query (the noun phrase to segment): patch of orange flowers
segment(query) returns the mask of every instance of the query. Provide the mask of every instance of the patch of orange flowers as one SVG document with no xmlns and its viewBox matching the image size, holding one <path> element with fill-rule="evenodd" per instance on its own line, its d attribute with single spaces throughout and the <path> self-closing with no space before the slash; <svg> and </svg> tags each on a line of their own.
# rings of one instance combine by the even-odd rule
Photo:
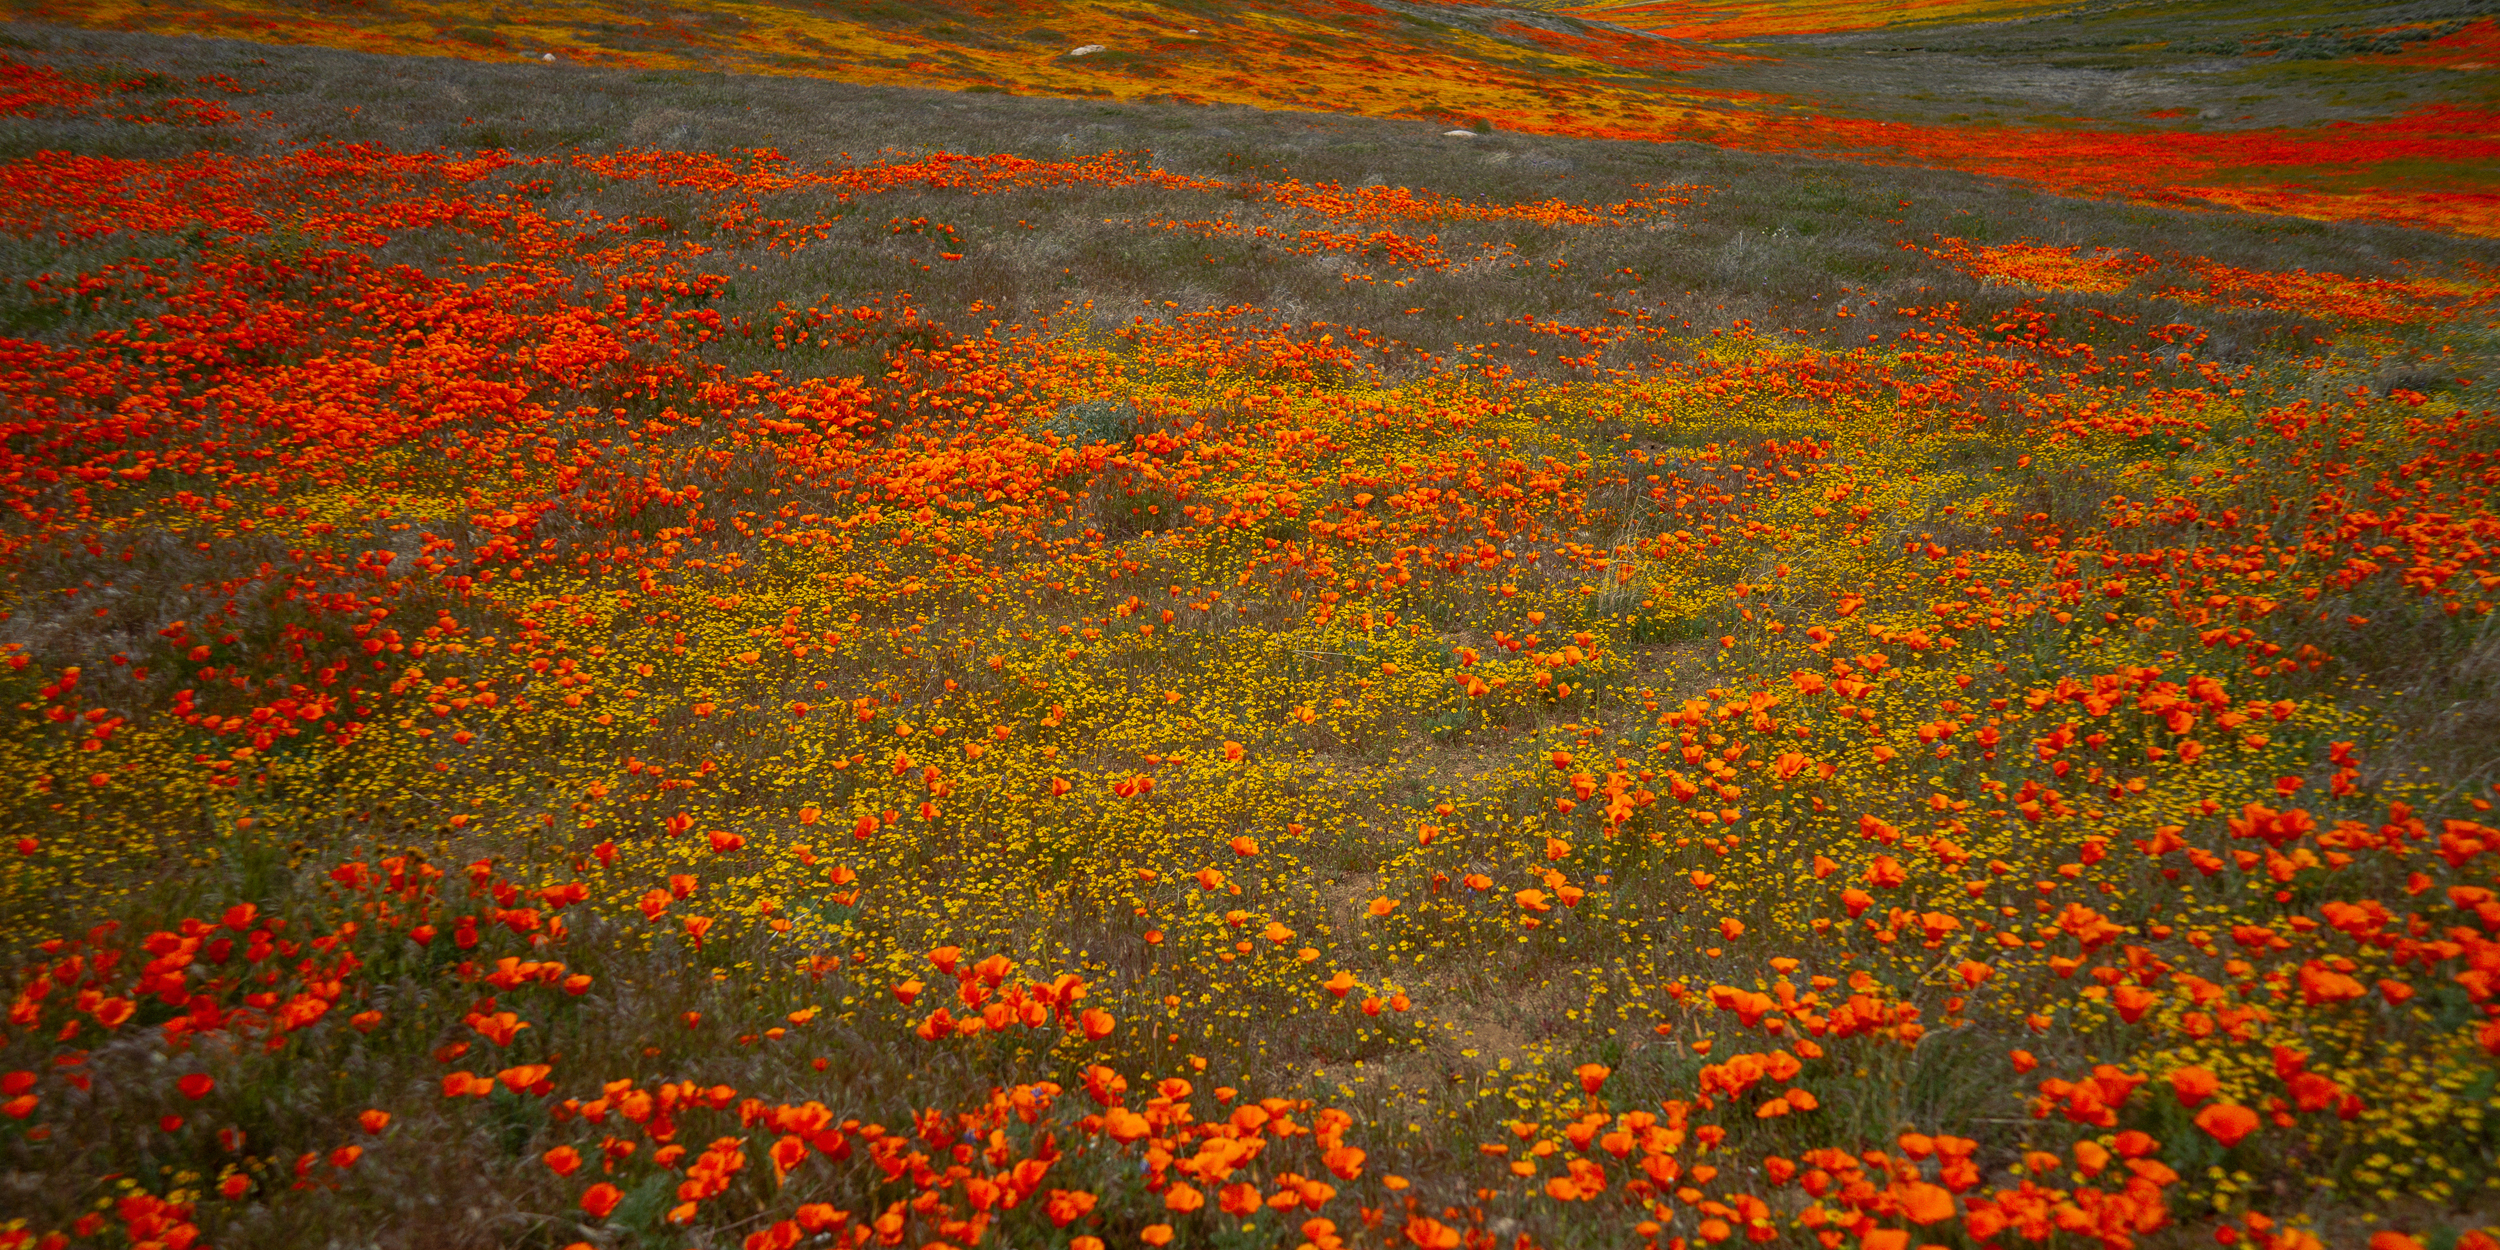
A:
<svg viewBox="0 0 2500 1250">
<path fill-rule="evenodd" d="M 528 16 L 487 14 L 443 30 L 404 14 L 308 14 L 267 0 L 186 12 L 132 11 L 91 1 L 51 7 L 52 20 L 189 35 L 289 41 L 404 55 L 553 58 L 568 66 L 800 73 L 875 84 L 1345 112 L 1585 138 L 1706 142 L 1755 152 L 1795 152 L 1880 163 L 1962 169 L 2076 195 L 2325 219 L 2386 221 L 2488 236 L 2500 231 L 2500 195 L 2477 171 L 2493 165 L 2491 110 L 2469 98 L 2423 104 L 2392 116 L 2320 127 L 2205 131 L 2083 126 L 1913 123 L 1835 114 L 1832 105 L 1692 84 L 1682 71 L 1766 57 L 1754 37 L 1865 29 L 1899 21 L 1988 21 L 2018 17 L 2020 7 L 1979 0 L 1886 3 L 1578 4 L 1533 21 L 1462 11 L 1443 23 L 1400 22 L 1373 5 L 1343 0 L 1257 4 L 1219 19 L 1066 0 L 1015 6 L 1035 32 L 1085 31 L 1086 45 L 963 39 L 955 30 L 996 18 L 982 6 L 927 6 L 917 26 L 794 7 L 741 8 L 733 23 L 709 5 L 685 6 L 670 20 L 596 1 L 534 8 Z M 2491 24 L 2484 21 L 2370 63 L 2470 70 L 2490 60 Z M 21 70 L 13 96 L 35 106 L 85 101 L 84 89 Z M 155 120 L 224 121 L 233 114 L 207 101 L 173 100 Z M 2378 173 L 2395 164 L 2431 171 L 2390 186 Z"/>
<path fill-rule="evenodd" d="M 2015 290 L 1983 311 L 1839 289 L 1795 335 L 1668 323 L 1641 300 L 1582 322 L 1523 315 L 1463 349 L 1249 307 L 1072 308 L 1005 324 L 911 298 L 738 305 L 732 284 L 902 188 L 933 198 L 1148 187 L 1176 199 L 1235 190 L 1116 153 L 1062 161 L 938 154 L 801 170 L 774 154 L 449 155 L 330 145 L 263 158 L 27 158 L 1 167 L 0 227 L 31 243 L 205 231 L 205 245 L 51 274 L 27 287 L 44 332 L 0 342 L 11 621 L 7 898 L 28 942 L 10 975 L 0 1094 L 12 1169 L 135 1173 L 171 1158 L 193 1177 L 0 1230 L 0 1246 L 225 1239 L 248 1207 L 343 1191 L 412 1150 L 411 1121 L 511 1126 L 537 1212 L 606 1231 L 786 1246 L 1211 1240 L 1225 1227 L 1296 1245 L 1488 1245 L 1500 1229 L 1648 1244 L 2132 1243 L 2192 1223 L 2284 1250 L 2317 1243 L 2232 1174 L 2454 1205 L 2494 1182 L 2475 1087 L 2500 1055 L 2500 841 L 2482 778 L 2412 772 L 2378 675 L 2481 655 L 2500 586 L 2491 417 L 2468 377 L 2391 384 L 2322 345 L 2488 332 L 2490 275 L 2469 268 L 2378 280 L 2044 247 L 1903 239 L 1903 256 L 2026 287 L 2276 311 L 2312 324 L 2260 361 L 2213 359 L 2194 324 L 2145 325 Z M 1371 285 L 1440 277 L 1438 221 L 1602 229 L 1707 209 L 1700 188 L 1647 188 L 1639 200 L 1516 204 L 1284 183 L 1259 192 Z M 671 1080 L 587 1063 L 618 967 L 657 967 L 729 994 L 666 1015 Z M 424 1063 L 423 1096 L 308 1113 L 277 1143 L 239 1138 L 251 1088 L 319 1086 L 347 1054 L 387 1046 Z M 799 1046 L 820 1040 L 859 1059 L 980 1072 L 986 1095 L 838 1108 L 811 1092 Z M 1512 1054 L 1405 1089 L 1373 1072 L 1495 1023 L 1469 992 L 1542 1028 Z M 1868 1126 L 1841 1112 L 1946 1065 L 1990 1116 Z M 1482 749 L 1480 774 L 1409 785 L 1379 761 L 1428 733 Z M 681 196 L 672 221 L 577 212 L 556 177 Z M 876 214 L 927 265 L 980 245 L 947 221 Z M 782 1089 L 698 1079 L 710 1052 L 770 1057 Z M 462 246 L 431 269 L 377 263 L 372 249 L 413 234 Z M 1279 1087 L 1258 1099 L 1209 1081 L 1206 1050 Z M 884 366 L 844 377 L 802 363 L 839 347 Z M 1222 235 L 1215 212 L 1127 225 Z M 198 896 L 131 891 L 168 870 Z"/>
</svg>

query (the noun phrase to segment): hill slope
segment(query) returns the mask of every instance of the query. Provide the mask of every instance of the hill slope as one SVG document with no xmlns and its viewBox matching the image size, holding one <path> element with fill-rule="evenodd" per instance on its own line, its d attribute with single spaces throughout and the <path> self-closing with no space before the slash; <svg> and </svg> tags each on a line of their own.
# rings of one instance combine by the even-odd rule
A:
<svg viewBox="0 0 2500 1250">
<path fill-rule="evenodd" d="M 366 51 L 480 57 L 549 55 L 604 66 L 814 75 L 864 83 L 1306 109 L 1615 139 L 1678 140 L 1989 173 L 2064 193 L 2228 207 L 2332 220 L 2384 219 L 2479 234 L 2500 232 L 2493 93 L 2500 76 L 2500 46 L 2488 16 L 2452 0 L 2313 6 L 2227 4 L 1605 4 L 1528 9 L 1406 0 L 1262 0 L 1241 4 L 1039 2 L 896 4 L 875 0 L 706 5 L 581 4 L 512 9 L 465 3 L 356 5 L 260 0 L 193 9 L 74 0 L 45 6 L 46 18 L 91 26 L 311 43 Z"/>
<path fill-rule="evenodd" d="M 0 1139 L 0 1249 L 79 1247 L 1386 1247 L 2493 1246 L 2500 1149 L 2500 841 L 2489 745 L 2500 736 L 2498 244 L 2462 234 L 2071 198 L 1959 171 L 1311 112 L 445 57 L 17 25 L 0 74 Z"/>
</svg>

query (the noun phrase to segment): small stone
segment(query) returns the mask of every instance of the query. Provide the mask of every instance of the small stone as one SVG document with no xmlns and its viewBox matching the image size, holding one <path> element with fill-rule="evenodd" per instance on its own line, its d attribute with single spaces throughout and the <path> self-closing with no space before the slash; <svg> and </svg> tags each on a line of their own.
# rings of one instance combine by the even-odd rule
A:
<svg viewBox="0 0 2500 1250">
<path fill-rule="evenodd" d="M 1476 137 L 1476 132 L 1463 129 L 1455 129 L 1443 132 L 1444 137 L 1471 138 Z"/>
<path fill-rule="evenodd" d="M 1107 46 L 1098 44 L 1088 44 L 1073 49 L 1067 55 L 1071 57 L 1081 57 L 1109 50 Z"/>
</svg>

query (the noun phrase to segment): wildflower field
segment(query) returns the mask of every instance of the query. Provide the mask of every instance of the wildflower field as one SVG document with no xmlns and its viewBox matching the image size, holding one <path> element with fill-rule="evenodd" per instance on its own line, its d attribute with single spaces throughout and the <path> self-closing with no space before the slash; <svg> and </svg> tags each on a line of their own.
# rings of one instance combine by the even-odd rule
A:
<svg viewBox="0 0 2500 1250">
<path fill-rule="evenodd" d="M 0 992 L 0 1247 L 1499 1247 L 2500 1247 L 2500 554 L 2499 249 L 2461 211 L 2434 232 L 2289 197 L 2306 219 L 2057 196 L 1974 173 L 1408 120 L 441 58 L 13 26 L 0 49 Z"/>
<path fill-rule="evenodd" d="M 1415 0 L 740 0 L 655 5 L 607 0 L 496 6 L 469 0 L 145 0 L 44 0 L 24 12 L 100 29 L 215 36 L 410 55 L 538 59 L 653 72 L 719 70 L 978 92 L 1307 110 L 1485 126 L 1540 135 L 1639 141 L 1695 141 L 1748 152 L 1818 154 L 1913 168 L 1970 170 L 2066 194 L 2417 225 L 2495 238 L 2500 224 L 2500 27 L 2484 0 L 2110 0 L 2085 6 L 2024 0 L 1534 0 L 1518 6 Z"/>
</svg>

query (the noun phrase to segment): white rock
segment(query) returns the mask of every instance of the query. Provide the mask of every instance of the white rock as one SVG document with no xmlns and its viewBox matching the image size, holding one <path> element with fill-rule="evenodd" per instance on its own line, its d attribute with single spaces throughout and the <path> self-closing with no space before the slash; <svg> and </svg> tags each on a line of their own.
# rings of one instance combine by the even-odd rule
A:
<svg viewBox="0 0 2500 1250">
<path fill-rule="evenodd" d="M 1442 132 L 1445 137 L 1471 138 L 1476 137 L 1476 132 L 1463 129 L 1456 129 Z"/>
<path fill-rule="evenodd" d="M 1081 57 L 1108 50 L 1106 45 L 1090 44 L 1075 48 L 1066 54 L 1070 57 Z"/>
<path fill-rule="evenodd" d="M 553 53 L 547 53 L 543 55 L 542 60 L 547 63 L 552 63 L 557 59 Z"/>
</svg>

